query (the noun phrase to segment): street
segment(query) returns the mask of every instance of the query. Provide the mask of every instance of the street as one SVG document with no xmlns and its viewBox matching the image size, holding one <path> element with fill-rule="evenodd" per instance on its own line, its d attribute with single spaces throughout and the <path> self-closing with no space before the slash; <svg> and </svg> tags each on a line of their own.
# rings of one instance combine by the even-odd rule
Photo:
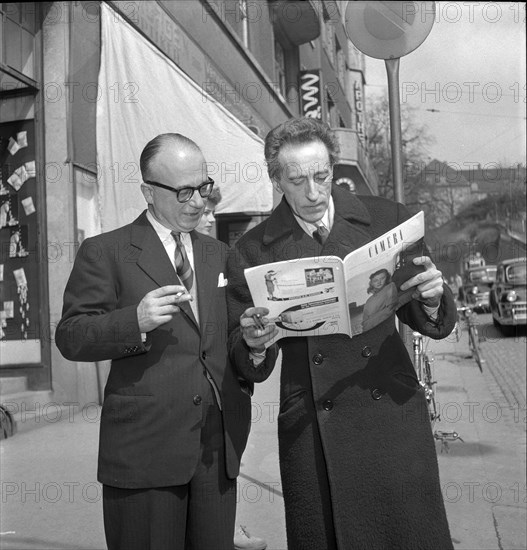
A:
<svg viewBox="0 0 527 550">
<path fill-rule="evenodd" d="M 434 427 L 435 431 L 457 432 L 463 441 L 436 442 L 442 489 L 455 550 L 517 550 L 526 548 L 525 423 L 526 343 L 525 330 L 517 338 L 505 338 L 493 327 L 490 315 L 483 314 L 478 316 L 480 332 L 487 338 L 481 345 L 486 362 L 482 374 L 470 356 L 466 330 L 458 343 L 453 335 L 442 341 L 429 341 L 427 351 L 433 356 L 437 396 L 441 419 Z M 1 443 L 2 491 L 1 499 L 2 515 L 0 546 L 3 550 L 44 549 L 93 550 L 105 548 L 102 520 L 101 490 L 96 478 L 98 423 L 101 408 L 94 405 L 80 410 L 65 408 L 60 416 L 50 413 L 44 420 L 41 428 L 24 431 Z M 238 523 L 244 524 L 254 535 L 266 538 L 269 550 L 286 550 L 286 539 L 276 437 L 279 373 L 278 367 L 266 383 L 257 385 L 253 399 L 253 425 L 238 484 Z"/>
</svg>

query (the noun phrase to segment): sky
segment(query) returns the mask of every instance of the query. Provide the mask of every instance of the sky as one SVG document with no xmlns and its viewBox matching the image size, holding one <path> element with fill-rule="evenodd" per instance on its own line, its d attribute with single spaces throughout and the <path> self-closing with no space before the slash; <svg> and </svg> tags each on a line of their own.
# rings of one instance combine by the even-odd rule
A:
<svg viewBox="0 0 527 550">
<path fill-rule="evenodd" d="M 415 115 L 417 121 L 426 125 L 430 134 L 435 138 L 435 143 L 427 147 L 429 157 L 468 169 L 476 163 L 488 168 L 526 164 L 526 12 L 524 3 L 456 2 L 436 2 L 435 22 L 429 35 L 416 50 L 400 58 L 399 81 L 401 104 L 406 103 L 416 108 Z M 384 60 L 366 57 L 366 100 L 387 90 L 386 66 Z"/>
</svg>

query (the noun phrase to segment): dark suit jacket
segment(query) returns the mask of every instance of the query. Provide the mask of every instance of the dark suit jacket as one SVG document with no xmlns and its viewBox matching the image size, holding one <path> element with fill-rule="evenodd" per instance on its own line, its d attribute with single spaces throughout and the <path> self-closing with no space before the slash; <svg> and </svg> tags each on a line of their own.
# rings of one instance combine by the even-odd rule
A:
<svg viewBox="0 0 527 550">
<path fill-rule="evenodd" d="M 101 419 L 98 478 L 102 483 L 123 488 L 144 488 L 186 484 L 193 475 L 200 446 L 201 407 L 194 398 L 201 393 L 205 382 L 204 368 L 210 373 L 221 395 L 225 439 L 227 476 L 236 478 L 250 427 L 250 396 L 243 391 L 227 356 L 227 328 L 225 288 L 218 285 L 220 273 L 225 273 L 226 246 L 213 238 L 192 232 L 199 315 L 199 326 L 187 302 L 171 321 L 150 332 L 146 342 L 142 343 L 137 318 L 137 305 L 148 292 L 165 285 L 181 284 L 159 238 L 148 221 L 144 212 L 132 223 L 116 230 L 85 240 L 80 247 L 65 291 L 63 315 L 56 331 L 56 344 L 66 358 L 75 361 L 95 361 L 111 359 L 112 364 L 106 387 Z"/>
</svg>

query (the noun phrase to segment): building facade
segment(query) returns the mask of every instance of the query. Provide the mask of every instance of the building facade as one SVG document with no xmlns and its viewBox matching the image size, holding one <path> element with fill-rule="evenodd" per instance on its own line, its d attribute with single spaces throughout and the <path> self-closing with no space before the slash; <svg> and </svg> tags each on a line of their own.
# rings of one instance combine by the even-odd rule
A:
<svg viewBox="0 0 527 550">
<path fill-rule="evenodd" d="M 2 3 L 0 38 L 2 179 L 1 184 L 1 311 L 0 367 L 1 399 L 14 412 L 38 415 L 47 403 L 100 403 L 109 364 L 72 363 L 63 359 L 53 343 L 54 329 L 61 316 L 62 296 L 81 239 L 130 221 L 145 207 L 139 200 L 138 154 L 148 139 L 164 131 L 181 131 L 203 145 L 224 199 L 218 208 L 216 236 L 229 243 L 268 215 L 278 200 L 263 169 L 263 138 L 272 127 L 293 116 L 316 116 L 336 129 L 341 146 L 341 158 L 335 169 L 335 181 L 360 194 L 377 194 L 376 178 L 366 154 L 364 128 L 364 58 L 347 38 L 344 22 L 344 2 L 297 0 L 212 0 L 156 1 Z M 120 200 L 134 202 L 127 209 Z"/>
</svg>

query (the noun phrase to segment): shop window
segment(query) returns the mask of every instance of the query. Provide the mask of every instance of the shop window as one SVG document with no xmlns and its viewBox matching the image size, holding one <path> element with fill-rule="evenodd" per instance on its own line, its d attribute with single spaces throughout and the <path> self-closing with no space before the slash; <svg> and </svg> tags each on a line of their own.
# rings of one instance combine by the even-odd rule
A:
<svg viewBox="0 0 527 550">
<path fill-rule="evenodd" d="M 35 76 L 34 51 L 35 17 L 35 3 L 31 2 L 29 3 L 5 3 L 1 4 L 0 12 L 3 20 L 2 61 L 6 66 L 19 72 L 33 80 Z"/>
<path fill-rule="evenodd" d="M 287 97 L 286 63 L 285 53 L 281 44 L 277 41 L 275 41 L 275 72 L 276 82 L 278 90 L 284 98 Z"/>
<path fill-rule="evenodd" d="M 240 38 L 244 46 L 248 49 L 249 45 L 248 9 L 247 0 L 226 0 L 223 5 L 225 19 Z"/>
<path fill-rule="evenodd" d="M 35 106 L 39 91 L 39 76 L 41 61 L 34 58 L 41 49 L 34 46 L 37 29 L 36 3 L 3 3 L 0 7 L 2 44 L 0 75 L 1 81 L 0 100 L 0 153 L 1 161 L 0 198 L 0 291 L 1 342 L 2 368 L 41 364 L 49 358 L 50 334 L 45 321 L 49 318 L 49 311 L 44 298 L 47 292 L 47 276 L 46 263 L 48 255 L 43 224 L 45 203 L 40 172 L 42 164 L 41 126 L 34 118 Z M 41 381 L 45 380 L 46 374 L 34 375 Z"/>
<path fill-rule="evenodd" d="M 324 47 L 329 58 L 334 68 L 336 64 L 336 47 L 335 40 L 336 42 L 335 31 L 335 23 L 331 19 L 327 11 L 325 6 L 323 6 L 323 15 L 324 23 L 322 27 L 323 31 L 323 41 Z"/>
<path fill-rule="evenodd" d="M 245 47 L 249 48 L 249 34 L 247 6 L 247 0 L 239 0 L 239 8 L 241 20 L 241 33 L 242 41 Z"/>
<path fill-rule="evenodd" d="M 326 96 L 327 106 L 327 110 L 328 114 L 327 121 L 331 127 L 337 127 L 337 120 L 339 115 L 338 114 L 336 106 L 330 94 L 327 91 Z"/>
<path fill-rule="evenodd" d="M 344 52 L 339 43 L 338 39 L 335 40 L 336 54 L 337 74 L 341 85 L 343 89 L 345 89 L 346 81 L 345 74 L 346 76 L 346 63 L 345 56 Z"/>
</svg>

